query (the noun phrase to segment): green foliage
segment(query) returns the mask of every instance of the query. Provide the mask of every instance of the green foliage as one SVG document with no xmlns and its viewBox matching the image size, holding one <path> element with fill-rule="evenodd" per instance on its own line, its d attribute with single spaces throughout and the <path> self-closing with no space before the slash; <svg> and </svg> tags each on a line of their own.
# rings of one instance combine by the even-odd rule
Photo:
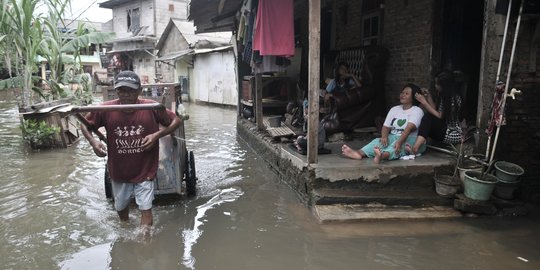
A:
<svg viewBox="0 0 540 270">
<path fill-rule="evenodd" d="M 27 120 L 24 120 L 21 127 L 23 134 L 23 139 L 29 144 L 33 147 L 46 146 L 50 146 L 54 145 L 55 140 L 54 139 L 56 135 L 60 132 L 60 128 L 51 126 L 44 121 L 39 121 L 31 119 Z"/>
<path fill-rule="evenodd" d="M 22 78 L 23 86 L 19 102 L 20 106 L 24 107 L 30 104 L 33 99 L 33 86 L 32 81 L 33 73 L 37 71 L 37 67 L 35 63 L 39 50 L 43 43 L 42 18 L 40 14 L 34 14 L 34 11 L 41 0 L 1 0 L 2 6 L 2 10 L 0 10 L 0 25 L 1 33 L 7 36 L 2 41 L 2 47 L 7 48 L 13 51 L 15 55 L 9 53 L 5 54 L 6 62 L 14 60 L 16 68 L 14 72 Z"/>
<path fill-rule="evenodd" d="M 80 51 L 92 44 L 102 43 L 106 42 L 114 37 L 114 33 L 103 33 L 92 30 L 84 23 L 79 23 L 76 29 L 65 31 L 69 27 L 65 23 L 63 18 L 65 13 L 71 8 L 71 0 L 0 0 L 0 68 L 7 68 L 10 74 L 14 73 L 17 79 L 5 82 L 0 80 L 0 90 L 15 86 L 21 89 L 21 95 L 19 99 L 19 106 L 24 107 L 30 105 L 34 100 L 34 93 L 45 99 L 56 99 L 65 96 L 65 91 L 61 91 L 62 87 L 51 89 L 51 93 L 44 93 L 36 86 L 36 82 L 33 78 L 33 74 L 38 72 L 38 66 L 36 62 L 39 56 L 46 59 L 51 69 L 49 85 L 66 84 L 73 81 L 75 76 L 81 72 Z M 35 12 L 37 6 L 43 4 L 48 8 L 47 13 L 43 14 Z M 69 64 L 70 68 L 65 68 L 65 64 Z M 87 99 L 85 97 L 79 97 L 75 98 Z"/>
</svg>

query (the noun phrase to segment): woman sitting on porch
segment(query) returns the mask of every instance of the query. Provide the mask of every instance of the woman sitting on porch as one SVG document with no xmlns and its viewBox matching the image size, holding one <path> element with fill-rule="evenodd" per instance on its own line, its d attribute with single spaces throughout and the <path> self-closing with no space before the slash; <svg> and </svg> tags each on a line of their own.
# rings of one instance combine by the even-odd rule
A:
<svg viewBox="0 0 540 270">
<path fill-rule="evenodd" d="M 328 83 L 326 90 L 327 93 L 333 93 L 340 92 L 356 87 L 360 87 L 361 83 L 359 79 L 354 75 L 349 72 L 349 65 L 344 62 L 340 62 L 334 69 L 334 79 L 331 79 Z"/>
<path fill-rule="evenodd" d="M 416 139 L 417 129 L 423 116 L 423 111 L 418 107 L 419 102 L 413 97 L 421 91 L 419 87 L 413 84 L 406 84 L 400 94 L 400 101 L 401 105 L 394 106 L 387 115 L 383 125 L 380 138 L 374 140 L 359 150 L 355 150 L 347 145 L 342 145 L 342 152 L 344 156 L 354 159 L 361 159 L 365 157 L 373 158 L 375 163 L 379 163 L 382 160 L 394 160 L 406 155 L 404 145 L 408 143 L 414 143 Z"/>
<path fill-rule="evenodd" d="M 427 113 L 424 116 L 418 129 L 418 135 L 414 144 L 406 145 L 406 149 L 408 153 L 413 154 L 422 153 L 428 136 L 436 141 L 453 144 L 458 143 L 462 140 L 462 129 L 460 123 L 460 116 L 462 99 L 457 90 L 457 86 L 453 74 L 449 72 L 444 72 L 435 77 L 435 88 L 438 93 L 438 101 L 436 106 L 428 91 L 416 94 L 415 99 L 422 104 Z"/>
</svg>

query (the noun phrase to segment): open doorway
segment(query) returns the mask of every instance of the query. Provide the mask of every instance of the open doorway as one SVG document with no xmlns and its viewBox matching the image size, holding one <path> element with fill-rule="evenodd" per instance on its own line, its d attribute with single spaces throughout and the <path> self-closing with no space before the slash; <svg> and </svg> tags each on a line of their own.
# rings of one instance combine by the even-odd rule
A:
<svg viewBox="0 0 540 270">
<path fill-rule="evenodd" d="M 473 1 L 467 0 L 444 0 L 442 7 L 442 14 L 440 39 L 440 56 L 441 58 L 439 70 L 461 71 L 463 75 L 464 85 L 462 92 L 463 102 L 463 116 L 470 125 L 474 125 L 476 120 L 480 69 L 481 59 L 484 4 L 484 1 L 477 0 Z"/>
</svg>

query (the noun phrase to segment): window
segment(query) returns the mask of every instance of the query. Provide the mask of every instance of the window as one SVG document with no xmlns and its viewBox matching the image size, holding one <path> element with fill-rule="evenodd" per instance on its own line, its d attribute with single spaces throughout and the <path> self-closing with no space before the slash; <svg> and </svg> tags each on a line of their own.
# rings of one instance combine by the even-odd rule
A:
<svg viewBox="0 0 540 270">
<path fill-rule="evenodd" d="M 83 65 L 83 71 L 84 73 L 93 74 L 93 66 L 91 65 Z"/>
<path fill-rule="evenodd" d="M 363 16 L 363 20 L 362 43 L 363 46 L 373 45 L 377 45 L 378 44 L 380 28 L 380 18 L 379 14 L 371 14 L 373 15 Z"/>
<path fill-rule="evenodd" d="M 139 8 L 135 8 L 133 9 L 129 9 L 127 12 L 127 26 L 128 32 L 132 32 L 133 33 L 137 31 L 140 27 L 140 10 Z"/>
<path fill-rule="evenodd" d="M 377 45 L 380 39 L 381 33 L 381 29 L 382 0 L 363 0 L 362 3 L 362 46 Z"/>
</svg>

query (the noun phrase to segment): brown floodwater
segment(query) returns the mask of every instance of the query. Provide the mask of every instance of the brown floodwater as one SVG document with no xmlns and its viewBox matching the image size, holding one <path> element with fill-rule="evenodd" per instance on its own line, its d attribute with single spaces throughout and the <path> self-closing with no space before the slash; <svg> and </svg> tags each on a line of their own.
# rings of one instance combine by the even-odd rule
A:
<svg viewBox="0 0 540 270">
<path fill-rule="evenodd" d="M 155 227 L 151 239 L 144 239 L 136 227 L 139 217 L 137 211 L 132 211 L 131 221 L 125 225 L 119 222 L 111 204 L 105 198 L 102 184 L 105 160 L 95 156 L 86 142 L 82 141 L 66 149 L 33 152 L 22 143 L 16 104 L 9 93 L 0 92 L 0 269 L 290 269 L 540 269 L 540 220 L 537 215 L 524 218 L 469 218 L 446 220 L 364 222 L 345 224 L 318 224 L 307 208 L 298 201 L 295 195 L 236 134 L 235 126 L 236 118 L 234 110 L 198 105 L 186 105 L 191 117 L 186 123 L 187 147 L 195 152 L 199 179 L 199 194 L 196 198 L 180 200 L 172 204 L 155 206 Z"/>
</svg>

